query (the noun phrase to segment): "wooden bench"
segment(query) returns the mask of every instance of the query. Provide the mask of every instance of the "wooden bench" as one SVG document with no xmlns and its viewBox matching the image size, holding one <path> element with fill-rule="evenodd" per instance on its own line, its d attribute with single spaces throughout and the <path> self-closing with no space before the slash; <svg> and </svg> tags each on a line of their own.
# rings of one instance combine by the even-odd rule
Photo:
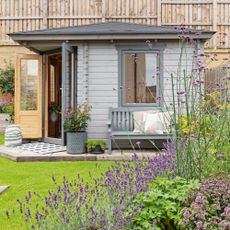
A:
<svg viewBox="0 0 230 230">
<path fill-rule="evenodd" d="M 129 139 L 146 140 L 167 140 L 171 138 L 172 138 L 172 134 L 156 134 L 148 135 L 140 133 L 134 133 L 133 131 L 134 127 L 133 114 L 134 111 L 130 111 L 130 109 L 128 108 L 110 108 L 109 111 L 108 132 L 108 152 L 111 153 L 112 151 L 112 141 L 116 139 L 119 140 Z"/>
</svg>

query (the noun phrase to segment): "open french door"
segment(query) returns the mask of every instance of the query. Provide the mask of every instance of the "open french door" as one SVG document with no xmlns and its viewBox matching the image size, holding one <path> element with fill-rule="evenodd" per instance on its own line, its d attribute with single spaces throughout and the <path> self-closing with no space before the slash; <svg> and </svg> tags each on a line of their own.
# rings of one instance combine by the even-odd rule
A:
<svg viewBox="0 0 230 230">
<path fill-rule="evenodd" d="M 70 45 L 68 43 L 64 42 L 62 45 L 62 114 L 65 114 L 65 112 L 71 109 L 75 110 L 76 100 L 76 79 L 75 81 L 76 73 L 76 62 L 77 62 L 75 49 Z M 65 144 L 64 135 L 64 116 L 62 116 L 62 144 Z"/>
<path fill-rule="evenodd" d="M 75 108 L 76 98 L 76 89 L 75 85 L 76 83 L 75 79 L 76 61 L 76 57 L 74 48 L 67 43 L 62 43 L 62 51 L 59 53 L 47 55 L 46 62 L 46 106 L 45 136 L 44 141 L 50 143 L 65 145 L 64 120 L 64 115 L 67 110 Z M 56 120 L 51 119 L 50 107 L 54 105 L 59 109 L 59 114 Z"/>
<path fill-rule="evenodd" d="M 21 127 L 22 133 L 23 138 L 42 138 L 42 99 L 41 101 L 42 90 L 41 83 L 42 85 L 41 56 L 37 55 L 21 55 L 17 56 L 15 74 L 15 123 Z"/>
</svg>

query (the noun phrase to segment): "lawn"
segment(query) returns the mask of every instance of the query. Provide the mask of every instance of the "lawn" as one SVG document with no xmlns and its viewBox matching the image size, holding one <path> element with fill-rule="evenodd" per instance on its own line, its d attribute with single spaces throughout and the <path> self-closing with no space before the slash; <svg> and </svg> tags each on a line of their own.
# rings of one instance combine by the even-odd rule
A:
<svg viewBox="0 0 230 230">
<path fill-rule="evenodd" d="M 46 194 L 48 190 L 54 188 L 54 184 L 52 180 L 52 175 L 59 181 L 61 181 L 64 174 L 67 178 L 71 179 L 75 178 L 78 173 L 86 180 L 90 180 L 89 171 L 93 172 L 93 176 L 99 176 L 101 172 L 106 170 L 112 163 L 110 162 L 106 162 L 100 163 L 98 167 L 97 167 L 95 162 L 44 162 L 20 163 L 11 161 L 0 157 L 0 185 L 10 185 L 10 188 L 2 194 L 0 196 L 0 230 L 10 229 L 24 229 L 26 228 L 20 225 L 24 222 L 23 221 L 18 210 L 17 199 L 23 200 L 29 191 L 33 192 L 37 192 L 41 194 Z M 10 219 L 10 221 L 6 219 L 5 210 L 12 210 L 12 208 L 15 208 L 15 213 Z M 0 136 L 0 143 L 4 142 L 2 133 Z"/>
</svg>

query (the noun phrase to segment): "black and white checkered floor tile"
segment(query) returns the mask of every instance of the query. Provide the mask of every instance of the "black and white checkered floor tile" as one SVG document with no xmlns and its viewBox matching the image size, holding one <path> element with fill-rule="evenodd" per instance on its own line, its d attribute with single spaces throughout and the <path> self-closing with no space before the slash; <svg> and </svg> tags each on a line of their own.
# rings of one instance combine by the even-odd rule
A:
<svg viewBox="0 0 230 230">
<path fill-rule="evenodd" d="M 17 147 L 18 149 L 23 150 L 30 151 L 35 153 L 44 154 L 48 154 L 58 152 L 66 151 L 66 146 L 63 146 L 54 144 L 39 142 L 35 142 L 37 143 L 32 143 L 22 144 L 22 145 Z"/>
</svg>

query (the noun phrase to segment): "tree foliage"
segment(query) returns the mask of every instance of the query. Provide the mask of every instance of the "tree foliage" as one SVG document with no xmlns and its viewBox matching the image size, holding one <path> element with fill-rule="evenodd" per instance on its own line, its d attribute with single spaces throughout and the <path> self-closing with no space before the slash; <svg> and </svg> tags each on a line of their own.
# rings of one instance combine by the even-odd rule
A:
<svg viewBox="0 0 230 230">
<path fill-rule="evenodd" d="M 0 68 L 0 89 L 2 94 L 5 95 L 9 93 L 13 95 L 14 95 L 14 75 L 15 71 L 13 66 L 12 63 L 6 63 L 5 67 L 4 68 Z"/>
</svg>

